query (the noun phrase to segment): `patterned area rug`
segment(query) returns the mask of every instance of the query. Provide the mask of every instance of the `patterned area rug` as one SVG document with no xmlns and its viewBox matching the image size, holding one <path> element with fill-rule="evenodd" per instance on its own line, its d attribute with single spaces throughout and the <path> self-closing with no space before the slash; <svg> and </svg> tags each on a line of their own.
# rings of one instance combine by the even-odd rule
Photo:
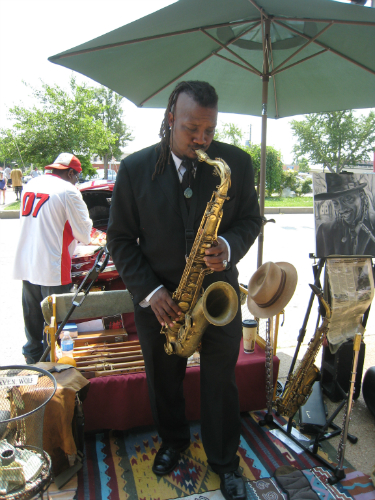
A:
<svg viewBox="0 0 375 500">
<path fill-rule="evenodd" d="M 223 500 L 219 488 L 219 478 L 208 465 L 201 440 L 199 423 L 191 424 L 191 446 L 182 455 L 177 468 L 167 476 L 158 477 L 153 474 L 151 468 L 154 457 L 161 444 L 154 428 L 143 428 L 137 432 L 108 432 L 85 436 L 85 463 L 78 476 L 77 500 L 165 500 L 181 498 L 195 500 Z M 264 412 L 254 412 L 243 417 L 239 450 L 241 471 L 247 480 L 248 499 L 270 500 L 287 499 L 286 494 L 281 490 L 273 476 L 275 470 L 282 466 L 290 466 L 303 471 L 311 486 L 318 494 L 320 499 L 338 499 L 375 500 L 375 489 L 369 486 L 370 479 L 359 472 L 354 472 L 346 478 L 346 485 L 342 482 L 335 486 L 325 487 L 324 484 L 330 475 L 316 458 L 306 453 L 297 454 L 270 433 L 268 427 L 261 427 L 258 423 L 264 416 Z"/>
</svg>

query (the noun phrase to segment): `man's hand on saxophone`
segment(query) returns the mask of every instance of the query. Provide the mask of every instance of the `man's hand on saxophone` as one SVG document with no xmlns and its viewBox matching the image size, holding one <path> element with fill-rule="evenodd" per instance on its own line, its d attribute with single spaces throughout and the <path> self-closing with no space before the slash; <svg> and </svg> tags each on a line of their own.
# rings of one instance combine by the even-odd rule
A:
<svg viewBox="0 0 375 500">
<path fill-rule="evenodd" d="M 225 270 L 228 266 L 229 256 L 228 247 L 226 243 L 223 239 L 219 237 L 217 241 L 212 245 L 212 247 L 205 250 L 205 255 L 204 260 L 207 266 L 214 271 L 221 271 Z"/>
<path fill-rule="evenodd" d="M 171 295 L 164 286 L 162 287 L 154 293 L 150 299 L 150 305 L 158 320 L 162 327 L 163 326 L 168 325 L 169 327 L 173 327 L 173 321 L 178 320 L 182 312 L 178 305 L 173 301 Z"/>
</svg>

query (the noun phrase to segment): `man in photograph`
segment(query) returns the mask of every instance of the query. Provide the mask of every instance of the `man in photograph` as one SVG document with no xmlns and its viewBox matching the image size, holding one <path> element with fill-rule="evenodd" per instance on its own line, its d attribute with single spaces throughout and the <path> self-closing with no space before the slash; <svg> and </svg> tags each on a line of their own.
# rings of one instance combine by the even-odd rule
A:
<svg viewBox="0 0 375 500">
<path fill-rule="evenodd" d="M 314 201 L 320 201 L 331 200 L 334 210 L 335 220 L 328 222 L 323 222 L 319 227 L 316 235 L 317 257 L 326 257 L 330 255 L 370 255 L 375 256 L 375 212 L 365 190 L 367 183 L 361 182 L 352 174 L 326 174 L 327 192 L 319 193 L 314 195 Z"/>
</svg>

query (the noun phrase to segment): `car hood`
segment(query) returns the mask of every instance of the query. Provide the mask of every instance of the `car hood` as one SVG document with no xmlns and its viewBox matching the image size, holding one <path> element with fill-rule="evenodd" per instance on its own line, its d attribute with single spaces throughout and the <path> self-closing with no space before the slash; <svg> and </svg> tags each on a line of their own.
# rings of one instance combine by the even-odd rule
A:
<svg viewBox="0 0 375 500">
<path fill-rule="evenodd" d="M 111 181 L 98 179 L 96 180 L 87 181 L 79 185 L 78 188 L 83 194 L 84 191 L 93 190 L 100 190 L 111 191 L 112 193 L 115 183 L 115 181 Z"/>
</svg>

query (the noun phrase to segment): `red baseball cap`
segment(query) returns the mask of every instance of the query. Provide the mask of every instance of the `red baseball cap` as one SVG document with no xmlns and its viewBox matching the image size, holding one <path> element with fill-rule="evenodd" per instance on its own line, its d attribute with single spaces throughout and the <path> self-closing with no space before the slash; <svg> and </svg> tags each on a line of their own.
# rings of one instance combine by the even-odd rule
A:
<svg viewBox="0 0 375 500">
<path fill-rule="evenodd" d="M 72 154 L 70 153 L 61 153 L 56 159 L 53 164 L 51 164 L 45 167 L 45 169 L 65 169 L 70 168 L 74 169 L 78 173 L 82 172 L 81 164 L 78 158 Z"/>
</svg>

